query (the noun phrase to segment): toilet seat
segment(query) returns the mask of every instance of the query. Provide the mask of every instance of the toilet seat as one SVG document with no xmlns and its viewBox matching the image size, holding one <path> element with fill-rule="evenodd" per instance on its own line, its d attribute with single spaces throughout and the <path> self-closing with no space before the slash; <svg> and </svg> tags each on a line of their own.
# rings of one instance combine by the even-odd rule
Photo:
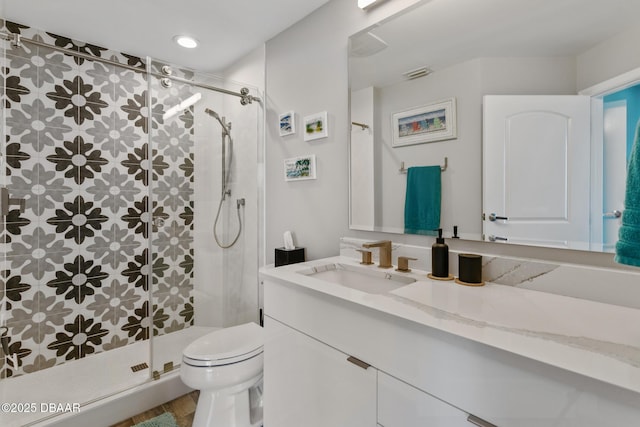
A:
<svg viewBox="0 0 640 427">
<path fill-rule="evenodd" d="M 208 367 L 228 365 L 244 361 L 252 358 L 263 352 L 263 345 L 264 341 L 262 328 L 254 323 L 249 323 L 214 331 L 197 339 L 187 346 L 183 352 L 183 362 L 188 365 L 196 367 Z"/>
</svg>

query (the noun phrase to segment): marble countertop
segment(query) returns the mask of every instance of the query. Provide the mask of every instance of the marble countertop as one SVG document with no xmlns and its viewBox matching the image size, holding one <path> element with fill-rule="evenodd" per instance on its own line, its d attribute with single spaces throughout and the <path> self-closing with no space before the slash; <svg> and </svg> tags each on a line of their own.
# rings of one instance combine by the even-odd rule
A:
<svg viewBox="0 0 640 427">
<path fill-rule="evenodd" d="M 409 273 L 399 273 L 392 270 L 381 270 L 374 266 L 361 266 L 355 259 L 339 256 L 276 268 L 271 266 L 262 268 L 260 272 L 263 277 L 295 284 L 316 291 L 490 346 L 640 393 L 640 310 L 541 292 L 488 283 L 481 287 L 470 287 L 459 285 L 452 281 L 437 281 L 429 279 L 424 271 L 414 270 Z M 417 281 L 384 294 L 370 294 L 299 273 L 310 268 L 334 263 L 393 273 L 413 278 Z"/>
</svg>

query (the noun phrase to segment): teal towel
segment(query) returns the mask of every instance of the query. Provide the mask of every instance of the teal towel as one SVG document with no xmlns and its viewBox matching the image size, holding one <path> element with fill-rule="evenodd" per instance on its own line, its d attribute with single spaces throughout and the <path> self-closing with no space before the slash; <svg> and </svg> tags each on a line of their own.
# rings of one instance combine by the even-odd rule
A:
<svg viewBox="0 0 640 427">
<path fill-rule="evenodd" d="M 628 167 L 625 198 L 625 207 L 622 218 L 622 225 L 619 230 L 619 239 L 616 245 L 616 250 L 615 261 L 619 263 L 640 267 L 640 120 L 636 127 L 636 132 Z"/>
<path fill-rule="evenodd" d="M 407 179 L 405 203 L 404 217 L 405 221 L 405 233 L 411 234 L 432 235 L 437 235 L 437 230 L 440 226 L 441 204 L 441 170 L 440 166 L 427 166 L 423 167 L 409 167 L 407 174 Z"/>
</svg>

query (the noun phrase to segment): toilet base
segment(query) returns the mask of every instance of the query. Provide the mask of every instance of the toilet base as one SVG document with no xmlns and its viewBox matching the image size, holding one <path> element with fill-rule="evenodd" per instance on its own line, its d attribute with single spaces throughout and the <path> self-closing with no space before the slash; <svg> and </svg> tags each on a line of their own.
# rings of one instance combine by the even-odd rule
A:
<svg viewBox="0 0 640 427">
<path fill-rule="evenodd" d="M 261 375 L 245 383 L 227 390 L 200 390 L 200 393 L 193 422 L 192 427 L 262 427 L 262 419 L 261 415 L 258 419 L 251 420 L 251 405 L 249 388 L 263 380 Z"/>
</svg>

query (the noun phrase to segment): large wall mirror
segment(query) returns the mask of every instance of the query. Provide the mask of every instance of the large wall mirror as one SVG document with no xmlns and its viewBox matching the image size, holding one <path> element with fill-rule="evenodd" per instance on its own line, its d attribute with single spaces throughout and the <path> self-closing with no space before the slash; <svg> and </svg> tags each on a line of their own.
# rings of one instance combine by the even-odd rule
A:
<svg viewBox="0 0 640 427">
<path fill-rule="evenodd" d="M 455 226 L 459 238 L 608 252 L 615 246 L 624 198 L 626 166 L 640 113 L 640 89 L 634 85 L 640 81 L 640 54 L 636 41 L 640 39 L 640 28 L 635 21 L 640 14 L 640 3 L 636 0 L 427 0 L 349 37 L 349 57 L 351 133 L 350 142 L 350 228 L 360 230 L 405 233 L 405 205 L 409 167 L 440 166 L 440 226 L 450 238 Z M 581 125 L 559 105 L 567 101 L 585 120 Z M 437 134 L 447 126 L 449 133 L 440 138 Z"/>
</svg>

